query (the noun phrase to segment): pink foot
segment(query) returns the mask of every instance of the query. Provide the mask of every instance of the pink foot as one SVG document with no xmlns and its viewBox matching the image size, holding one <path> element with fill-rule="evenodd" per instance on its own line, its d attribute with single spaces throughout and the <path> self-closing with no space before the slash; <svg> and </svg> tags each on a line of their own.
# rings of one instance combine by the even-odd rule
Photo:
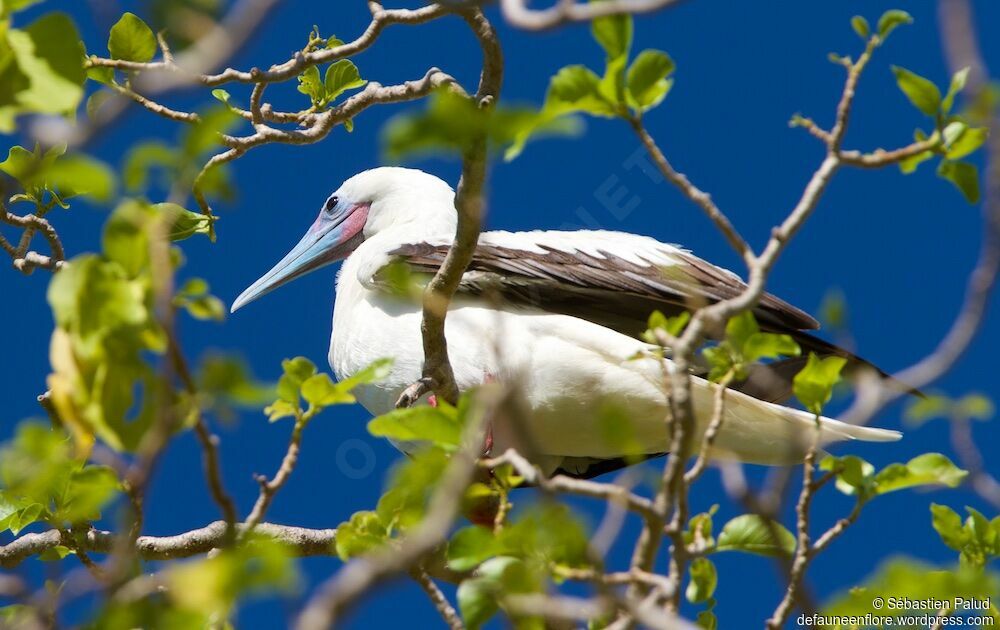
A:
<svg viewBox="0 0 1000 630">
<path fill-rule="evenodd" d="M 488 424 L 483 446 L 482 453 L 482 457 L 487 457 L 491 456 L 492 452 L 493 444 L 493 430 L 492 423 Z"/>
</svg>

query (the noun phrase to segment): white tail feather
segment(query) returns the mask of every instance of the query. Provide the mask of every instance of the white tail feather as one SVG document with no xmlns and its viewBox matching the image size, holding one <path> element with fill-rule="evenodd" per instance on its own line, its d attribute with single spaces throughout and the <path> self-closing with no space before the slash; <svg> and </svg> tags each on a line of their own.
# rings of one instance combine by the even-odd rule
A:
<svg viewBox="0 0 1000 630">
<path fill-rule="evenodd" d="M 726 412 L 722 427 L 715 443 L 712 454 L 715 458 L 770 465 L 785 465 L 801 462 L 815 438 L 815 416 L 804 411 L 762 401 L 732 390 L 726 397 Z M 897 431 L 849 424 L 823 416 L 820 420 L 819 447 L 836 442 L 855 439 L 874 442 L 888 442 L 900 439 L 903 435 Z M 711 409 L 711 401 L 706 388 L 695 395 L 697 407 Z M 697 413 L 701 419 L 711 414 Z"/>
</svg>

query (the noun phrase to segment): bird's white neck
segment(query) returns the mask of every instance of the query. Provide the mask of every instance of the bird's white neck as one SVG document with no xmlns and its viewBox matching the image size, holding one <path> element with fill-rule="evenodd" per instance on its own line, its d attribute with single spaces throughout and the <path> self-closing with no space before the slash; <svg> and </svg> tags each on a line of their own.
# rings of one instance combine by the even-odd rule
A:
<svg viewBox="0 0 1000 630">
<path fill-rule="evenodd" d="M 405 244 L 428 241 L 437 243 L 450 242 L 454 237 L 454 227 L 428 224 L 423 226 L 406 225 L 383 230 L 366 239 L 344 262 L 337 277 L 330 355 L 331 364 L 339 379 L 349 375 L 359 366 L 353 365 L 357 348 L 351 348 L 351 339 L 365 339 L 358 331 L 380 325 L 371 319 L 384 318 L 388 312 L 397 315 L 409 311 L 419 313 L 421 307 L 418 303 L 401 300 L 385 293 L 374 284 L 373 279 L 376 273 L 390 261 L 390 253 Z"/>
</svg>

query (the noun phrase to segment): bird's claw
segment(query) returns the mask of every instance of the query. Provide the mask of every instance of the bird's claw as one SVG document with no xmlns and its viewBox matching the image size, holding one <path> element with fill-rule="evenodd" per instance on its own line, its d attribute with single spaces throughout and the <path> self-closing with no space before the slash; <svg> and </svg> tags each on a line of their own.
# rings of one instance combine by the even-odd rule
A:
<svg viewBox="0 0 1000 630">
<path fill-rule="evenodd" d="M 434 382 L 432 378 L 428 377 L 422 377 L 404 389 L 396 403 L 396 408 L 406 408 L 413 405 L 424 395 L 434 390 Z"/>
</svg>

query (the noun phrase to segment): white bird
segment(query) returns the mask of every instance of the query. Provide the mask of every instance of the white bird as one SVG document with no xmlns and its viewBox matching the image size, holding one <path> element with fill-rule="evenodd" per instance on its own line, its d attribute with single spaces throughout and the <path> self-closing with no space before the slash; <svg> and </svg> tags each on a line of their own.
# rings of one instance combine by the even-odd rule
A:
<svg viewBox="0 0 1000 630">
<path fill-rule="evenodd" d="M 530 411 L 529 421 L 513 427 L 499 419 L 491 428 L 493 454 L 527 443 L 519 433 L 526 425 L 537 463 L 546 471 L 587 477 L 625 465 L 626 456 L 655 456 L 668 451 L 667 406 L 662 365 L 658 360 L 634 358 L 651 347 L 638 338 L 655 308 L 669 315 L 739 294 L 746 286 L 737 275 L 715 266 L 678 247 L 643 236 L 609 231 L 484 232 L 446 319 L 446 339 L 457 384 L 462 391 L 490 380 L 518 382 Z M 356 393 L 363 406 L 375 416 L 391 411 L 402 391 L 422 376 L 421 304 L 390 289 L 381 270 L 394 261 L 403 261 L 420 274 L 435 272 L 454 237 L 457 219 L 452 188 L 437 177 L 413 169 L 382 167 L 355 174 L 327 199 L 314 224 L 290 253 L 235 300 L 233 311 L 298 276 L 346 257 L 337 279 L 329 362 L 338 379 L 348 378 L 381 357 L 394 358 L 390 375 L 381 383 L 362 386 Z M 711 453 L 712 457 L 760 464 L 786 464 L 800 461 L 813 437 L 814 416 L 777 403 L 790 398 L 791 378 L 803 364 L 798 358 L 770 364 L 727 392 L 724 421 Z M 754 313 L 763 330 L 791 334 L 805 350 L 848 357 L 852 365 L 871 365 L 802 331 L 819 327 L 811 316 L 771 295 L 764 295 Z M 851 425 L 823 417 L 820 436 L 821 445 L 842 440 L 893 441 L 901 436 L 895 431 Z M 713 406 L 711 384 L 698 374 L 692 380 L 697 437 L 707 428 Z M 629 440 L 609 438 L 608 417 L 631 426 L 618 428 Z M 627 442 L 640 452 L 623 452 Z"/>
</svg>

